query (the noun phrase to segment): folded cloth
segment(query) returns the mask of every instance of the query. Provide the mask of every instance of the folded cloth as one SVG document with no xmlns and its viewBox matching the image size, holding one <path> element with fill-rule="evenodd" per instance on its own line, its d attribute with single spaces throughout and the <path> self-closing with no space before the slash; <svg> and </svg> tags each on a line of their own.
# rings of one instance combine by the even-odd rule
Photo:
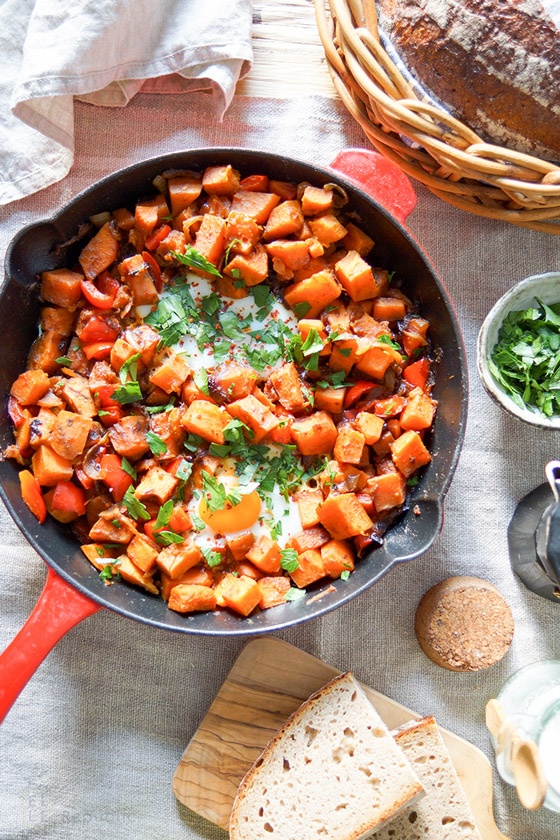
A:
<svg viewBox="0 0 560 840">
<path fill-rule="evenodd" d="M 75 0 L 0 0 L 0 52 L 4 69 L 0 77 L 0 205 L 21 198 L 64 178 L 73 163 L 74 133 L 73 96 L 96 105 L 125 106 L 140 88 L 159 93 L 199 90 L 212 91 L 216 114 L 221 118 L 230 103 L 237 81 L 250 70 L 252 59 L 251 38 L 252 0 Z M 102 131 L 110 131 L 109 120 Z"/>
</svg>

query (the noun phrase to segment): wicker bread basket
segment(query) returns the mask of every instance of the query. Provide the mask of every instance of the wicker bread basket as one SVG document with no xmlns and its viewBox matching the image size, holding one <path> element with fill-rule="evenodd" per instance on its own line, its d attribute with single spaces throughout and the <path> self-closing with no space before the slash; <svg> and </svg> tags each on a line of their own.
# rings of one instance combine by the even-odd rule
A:
<svg viewBox="0 0 560 840">
<path fill-rule="evenodd" d="M 319 31 L 334 85 L 348 111 L 358 122 L 373 145 L 409 175 L 425 184 L 430 191 L 449 203 L 477 215 L 560 236 L 560 166 L 538 158 L 484 142 L 474 131 L 442 110 L 420 100 L 380 44 L 374 0 L 314 0 Z M 402 137 L 414 142 L 411 147 Z"/>
</svg>

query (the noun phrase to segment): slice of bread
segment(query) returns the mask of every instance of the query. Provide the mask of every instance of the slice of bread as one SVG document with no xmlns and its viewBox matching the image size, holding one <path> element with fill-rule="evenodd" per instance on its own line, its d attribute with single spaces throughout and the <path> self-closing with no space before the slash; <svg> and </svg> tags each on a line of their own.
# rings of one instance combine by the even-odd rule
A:
<svg viewBox="0 0 560 840">
<path fill-rule="evenodd" d="M 449 754 L 433 717 L 411 722 L 392 733 L 396 742 L 418 774 L 427 795 L 412 807 L 407 809 L 374 835 L 376 840 L 450 840 L 482 840 L 474 818 Z"/>
<path fill-rule="evenodd" d="M 308 840 L 324 836 L 332 840 L 356 840 L 367 837 L 424 794 L 419 780 L 354 677 L 348 673 L 334 679 L 306 701 L 288 720 L 270 742 L 241 783 L 233 808 L 230 823 L 230 840 Z"/>
</svg>

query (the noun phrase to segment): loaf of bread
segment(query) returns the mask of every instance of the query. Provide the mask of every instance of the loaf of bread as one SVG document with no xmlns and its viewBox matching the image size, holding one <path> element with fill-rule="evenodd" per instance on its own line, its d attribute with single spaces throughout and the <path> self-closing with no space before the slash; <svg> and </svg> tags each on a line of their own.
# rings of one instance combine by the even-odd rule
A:
<svg viewBox="0 0 560 840">
<path fill-rule="evenodd" d="M 424 794 L 418 778 L 371 704 L 351 674 L 344 674 L 331 681 L 301 706 L 274 737 L 241 783 L 233 808 L 230 823 L 230 840 L 303 840 L 323 836 L 336 840 L 356 840 L 367 837 Z"/>
<path fill-rule="evenodd" d="M 491 142 L 544 158 L 560 161 L 560 32 L 538 0 L 377 0 L 380 24 L 412 75 L 449 111 Z"/>
<path fill-rule="evenodd" d="M 425 797 L 412 807 L 407 809 L 374 835 L 375 840 L 482 840 L 450 756 L 432 716 L 421 720 L 411 722 L 393 733 L 396 741 L 419 776 L 426 793 Z"/>
</svg>

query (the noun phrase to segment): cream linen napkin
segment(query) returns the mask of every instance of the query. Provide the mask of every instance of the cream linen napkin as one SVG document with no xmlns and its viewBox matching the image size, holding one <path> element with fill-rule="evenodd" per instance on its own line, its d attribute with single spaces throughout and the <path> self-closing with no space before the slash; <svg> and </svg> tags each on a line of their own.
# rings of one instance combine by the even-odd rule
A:
<svg viewBox="0 0 560 840">
<path fill-rule="evenodd" d="M 63 0 L 0 0 L 0 53 L 4 70 L 0 75 L 0 205 L 19 199 L 64 178 L 74 161 L 74 96 L 96 105 L 125 106 L 146 82 L 145 91 L 163 93 L 199 90 L 212 91 L 216 113 L 222 117 L 231 100 L 238 79 L 249 71 L 252 63 L 251 34 L 252 0 L 77 0 L 71 4 Z"/>
</svg>

